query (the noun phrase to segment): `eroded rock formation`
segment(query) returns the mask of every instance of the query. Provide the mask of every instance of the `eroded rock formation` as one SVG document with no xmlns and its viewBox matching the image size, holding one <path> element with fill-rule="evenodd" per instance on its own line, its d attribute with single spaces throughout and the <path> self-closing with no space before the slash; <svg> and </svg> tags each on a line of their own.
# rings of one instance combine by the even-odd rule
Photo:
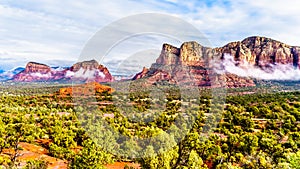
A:
<svg viewBox="0 0 300 169">
<path fill-rule="evenodd" d="M 29 62 L 26 66 L 24 70 L 17 74 L 13 76 L 13 80 L 16 81 L 23 82 L 40 81 L 48 80 L 51 75 L 51 68 L 48 66 L 44 64 L 33 62 Z"/>
<path fill-rule="evenodd" d="M 99 82 L 110 82 L 114 80 L 108 69 L 94 60 L 89 61 L 79 62 L 69 68 L 61 69 L 54 69 L 44 64 L 33 62 L 29 62 L 24 70 L 17 74 L 13 76 L 12 80 L 20 82 L 51 82 L 55 81 L 66 82 L 90 82 L 94 81 Z"/>
<path fill-rule="evenodd" d="M 113 81 L 113 78 L 108 69 L 104 66 L 100 64 L 95 60 L 89 60 L 91 61 L 87 61 L 79 62 L 70 67 L 70 71 L 75 73 L 72 79 L 76 81 L 87 81 L 105 82 L 109 82 Z"/>
<path fill-rule="evenodd" d="M 196 42 L 185 42 L 178 48 L 168 44 L 164 44 L 160 55 L 147 72 L 142 70 L 134 79 L 156 76 L 160 71 L 169 74 L 166 77 L 173 79 L 176 83 L 182 83 L 190 85 L 203 86 L 212 86 L 214 85 L 219 86 L 217 81 L 221 78 L 212 70 L 212 61 L 222 61 L 225 55 L 231 55 L 237 66 L 242 65 L 249 65 L 258 67 L 264 70 L 270 70 L 273 66 L 278 64 L 291 65 L 298 68 L 300 67 L 299 55 L 300 51 L 300 47 L 290 46 L 281 42 L 269 38 L 255 36 L 236 42 L 232 42 L 222 47 L 216 48 L 211 48 L 202 46 Z M 254 82 L 249 78 L 242 77 L 232 74 L 226 73 L 224 78 L 226 79 L 226 87 L 236 87 L 255 86 Z M 215 84 L 212 84 L 213 80 Z"/>
<path fill-rule="evenodd" d="M 26 66 L 25 71 L 24 69 L 24 73 L 40 73 L 45 74 L 50 72 L 51 70 L 52 69 L 48 66 L 47 65 L 34 62 L 29 62 Z"/>
<path fill-rule="evenodd" d="M 220 51 L 224 54 L 226 53 L 232 55 L 236 61 L 241 63 L 246 62 L 253 65 L 258 66 L 263 68 L 268 67 L 273 64 L 291 64 L 295 66 L 299 66 L 298 53 L 299 55 L 299 47 L 290 46 L 281 42 L 268 38 L 255 36 L 247 38 L 240 42 L 233 42 L 228 44 L 223 47 L 218 49 Z"/>
<path fill-rule="evenodd" d="M 94 95 L 97 93 L 101 93 L 106 92 L 110 93 L 114 92 L 114 89 L 108 86 L 102 85 L 96 82 L 89 82 L 89 83 L 78 85 L 71 87 L 65 88 L 61 88 L 59 91 L 59 95 L 64 96 L 73 96 L 90 95 Z"/>
</svg>

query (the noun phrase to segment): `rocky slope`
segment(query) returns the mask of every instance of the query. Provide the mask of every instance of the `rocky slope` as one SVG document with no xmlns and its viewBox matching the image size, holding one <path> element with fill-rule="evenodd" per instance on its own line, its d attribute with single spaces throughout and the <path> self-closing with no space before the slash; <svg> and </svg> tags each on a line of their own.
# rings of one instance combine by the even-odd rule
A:
<svg viewBox="0 0 300 169">
<path fill-rule="evenodd" d="M 143 67 L 143 70 L 135 75 L 132 79 L 135 80 L 140 79 L 146 76 L 149 71 L 149 69 L 145 67 Z"/>
<path fill-rule="evenodd" d="M 155 63 L 153 63 L 149 70 L 145 69 L 136 75 L 134 79 L 147 78 L 151 84 L 161 80 L 165 80 L 174 83 L 181 83 L 194 86 L 221 86 L 222 77 L 226 82 L 226 87 L 240 87 L 253 86 L 255 85 L 252 79 L 245 77 L 240 77 L 231 73 L 225 72 L 225 75 L 221 76 L 215 72 L 215 65 L 218 64 L 218 69 L 222 69 L 222 63 L 226 55 L 232 56 L 235 65 L 246 68 L 250 65 L 268 71 L 272 71 L 273 66 L 278 64 L 294 66 L 296 68 L 300 67 L 299 55 L 300 51 L 300 47 L 290 46 L 278 41 L 268 38 L 255 36 L 247 38 L 242 41 L 228 43 L 227 45 L 217 48 L 211 48 L 202 46 L 196 42 L 185 42 L 178 48 L 168 44 L 164 44 L 160 55 L 157 59 Z"/>
<path fill-rule="evenodd" d="M 215 49 L 223 54 L 231 54 L 238 63 L 242 63 L 246 62 L 252 65 L 258 66 L 262 68 L 266 68 L 271 66 L 275 64 L 290 64 L 296 66 L 294 67 L 299 67 L 299 59 L 298 59 L 300 51 L 300 47 L 292 46 L 283 43 L 269 38 L 255 36 L 247 38 L 240 42 L 233 42 L 228 44 L 221 48 Z"/>
<path fill-rule="evenodd" d="M 114 80 L 108 69 L 94 60 L 89 61 L 79 62 L 70 67 L 65 69 L 61 68 L 55 69 L 48 66 L 47 65 L 34 62 L 29 62 L 24 70 L 17 74 L 12 77 L 12 81 L 23 82 L 52 82 L 56 81 L 65 82 L 88 82 L 92 81 L 101 82 L 109 82 Z"/>
<path fill-rule="evenodd" d="M 70 69 L 71 72 L 74 72 L 73 80 L 86 81 L 106 82 L 114 81 L 113 80 L 113 78 L 108 69 L 104 66 L 100 64 L 95 60 L 90 60 L 92 61 L 87 61 L 79 62 L 73 65 Z"/>
<path fill-rule="evenodd" d="M 34 62 L 29 62 L 26 66 L 24 70 L 17 74 L 13 76 L 13 80 L 16 81 L 28 82 L 33 81 L 40 81 L 47 80 L 51 75 L 51 68 L 48 66 L 47 65 Z"/>
</svg>

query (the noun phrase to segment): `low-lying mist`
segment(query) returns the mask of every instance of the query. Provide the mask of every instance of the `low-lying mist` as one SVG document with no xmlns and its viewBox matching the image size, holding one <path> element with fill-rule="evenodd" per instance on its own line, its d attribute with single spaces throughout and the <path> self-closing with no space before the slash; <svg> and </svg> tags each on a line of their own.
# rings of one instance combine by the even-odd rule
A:
<svg viewBox="0 0 300 169">
<path fill-rule="evenodd" d="M 230 73 L 235 74 L 239 76 L 245 77 L 249 77 L 264 80 L 291 80 L 295 81 L 300 80 L 300 72 L 299 68 L 295 67 L 291 64 L 271 64 L 266 68 L 262 68 L 257 66 L 251 65 L 246 61 L 242 62 L 244 63 L 237 64 L 237 61 L 234 60 L 234 57 L 228 54 L 224 54 L 224 58 L 221 62 L 217 64 L 217 62 L 214 63 L 215 67 L 215 71 L 218 73 Z"/>
</svg>

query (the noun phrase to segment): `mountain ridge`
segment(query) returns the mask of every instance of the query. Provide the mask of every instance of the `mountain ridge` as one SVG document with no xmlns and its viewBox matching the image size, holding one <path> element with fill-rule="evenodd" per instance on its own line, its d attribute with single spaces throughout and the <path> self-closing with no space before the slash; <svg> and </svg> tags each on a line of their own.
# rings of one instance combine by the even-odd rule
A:
<svg viewBox="0 0 300 169">
<path fill-rule="evenodd" d="M 247 69 L 249 65 L 255 67 L 259 68 L 264 71 L 272 71 L 276 65 L 287 65 L 299 69 L 300 65 L 299 55 L 300 53 L 300 47 L 288 45 L 279 41 L 270 38 L 257 36 L 251 36 L 240 41 L 230 42 L 221 47 L 212 48 L 203 46 L 196 41 L 184 42 L 178 47 L 165 43 L 162 46 L 161 52 L 155 62 L 149 68 L 145 68 L 134 76 L 132 80 L 142 79 L 140 78 L 148 79 L 150 83 L 155 83 L 159 81 L 168 81 L 172 83 L 183 83 L 195 86 L 212 86 L 212 82 L 219 78 L 213 71 L 213 67 L 212 60 L 216 62 L 221 70 L 224 63 L 229 55 L 234 65 Z M 57 69 L 41 63 L 35 62 L 28 62 L 25 68 L 18 73 L 10 74 L 12 81 L 21 82 L 36 82 L 47 81 L 70 82 L 74 81 L 85 82 L 93 81 L 100 82 L 110 82 L 114 81 L 114 77 L 110 73 L 108 69 L 94 60 L 84 61 L 73 64 L 72 66 L 63 68 L 59 67 Z M 225 80 L 228 87 L 242 87 L 255 85 L 253 79 L 236 75 L 235 72 L 225 72 Z M 217 86 L 218 84 L 213 84 Z"/>
<path fill-rule="evenodd" d="M 63 68 L 59 67 L 55 69 L 45 64 L 40 63 L 36 62 L 28 62 L 24 70 L 14 75 L 10 80 L 17 82 L 53 82 L 57 81 L 64 82 L 87 82 L 91 81 L 102 82 L 110 82 L 114 80 L 108 69 L 94 60 L 89 61 L 79 62 L 74 64 L 69 68 Z"/>
<path fill-rule="evenodd" d="M 291 46 L 270 38 L 256 36 L 252 36 L 241 41 L 231 42 L 221 47 L 212 48 L 203 46 L 196 42 L 195 41 L 185 42 L 178 48 L 169 44 L 163 44 L 160 56 L 156 60 L 151 66 L 147 72 L 143 71 L 138 73 L 138 77 L 149 78 L 149 82 L 156 82 L 160 80 L 174 81 L 178 80 L 193 86 L 213 86 L 212 82 L 219 81 L 212 69 L 214 65 L 210 62 L 215 61 L 219 64 L 219 69 L 222 69 L 223 62 L 227 62 L 225 56 L 231 56 L 234 66 L 244 67 L 246 69 L 252 67 L 258 67 L 265 71 L 273 71 L 275 65 L 290 65 L 298 69 L 300 64 L 299 59 L 300 47 L 296 46 Z M 255 86 L 254 81 L 246 77 L 242 77 L 235 75 L 235 72 L 225 72 L 226 87 L 238 87 Z M 156 77 L 163 73 L 166 78 L 157 79 Z M 214 86 L 219 86 L 221 85 L 215 84 Z M 186 77 L 190 76 L 190 80 Z"/>
<path fill-rule="evenodd" d="M 270 61 L 270 63 L 277 63 L 281 62 L 284 64 L 289 63 L 295 63 L 299 67 L 299 60 L 300 46 L 291 46 L 279 41 L 270 38 L 257 36 L 252 36 L 246 38 L 241 41 L 236 41 L 228 43 L 222 47 L 216 47 L 214 48 L 202 46 L 202 45 L 195 41 L 184 42 L 179 48 L 167 43 L 163 44 L 161 56 L 157 59 L 156 63 L 161 64 L 171 64 L 163 61 L 167 60 L 160 57 L 166 56 L 172 64 L 177 63 L 184 63 L 188 65 L 190 61 L 191 62 L 200 61 L 205 53 L 208 59 L 213 59 L 213 56 L 218 56 L 221 54 L 229 54 L 235 57 L 236 61 L 243 60 L 247 60 L 248 62 L 258 64 L 256 66 L 263 65 L 259 63 L 260 59 L 259 58 L 265 59 Z M 282 60 L 283 55 L 291 56 L 290 58 L 288 57 L 285 58 L 287 62 L 282 62 L 281 58 Z M 162 55 L 165 51 L 166 55 Z M 294 58 L 295 62 L 291 62 Z M 254 59 L 253 57 L 259 57 Z M 269 56 L 271 58 L 265 58 Z"/>
</svg>

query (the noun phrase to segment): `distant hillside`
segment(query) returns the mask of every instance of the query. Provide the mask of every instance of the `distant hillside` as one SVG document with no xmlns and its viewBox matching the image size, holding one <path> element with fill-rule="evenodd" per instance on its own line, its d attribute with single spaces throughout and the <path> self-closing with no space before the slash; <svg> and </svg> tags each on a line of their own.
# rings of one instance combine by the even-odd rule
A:
<svg viewBox="0 0 300 169">
<path fill-rule="evenodd" d="M 56 68 L 52 68 L 47 65 L 39 63 L 34 62 L 30 62 L 27 64 L 25 69 L 18 73 L 14 75 L 11 79 L 12 81 L 21 82 L 56 82 L 54 81 L 63 82 L 87 82 L 91 81 L 102 82 L 110 82 L 114 80 L 108 69 L 94 60 L 90 61 L 79 62 L 68 68 L 62 68 L 58 67 Z"/>
</svg>

